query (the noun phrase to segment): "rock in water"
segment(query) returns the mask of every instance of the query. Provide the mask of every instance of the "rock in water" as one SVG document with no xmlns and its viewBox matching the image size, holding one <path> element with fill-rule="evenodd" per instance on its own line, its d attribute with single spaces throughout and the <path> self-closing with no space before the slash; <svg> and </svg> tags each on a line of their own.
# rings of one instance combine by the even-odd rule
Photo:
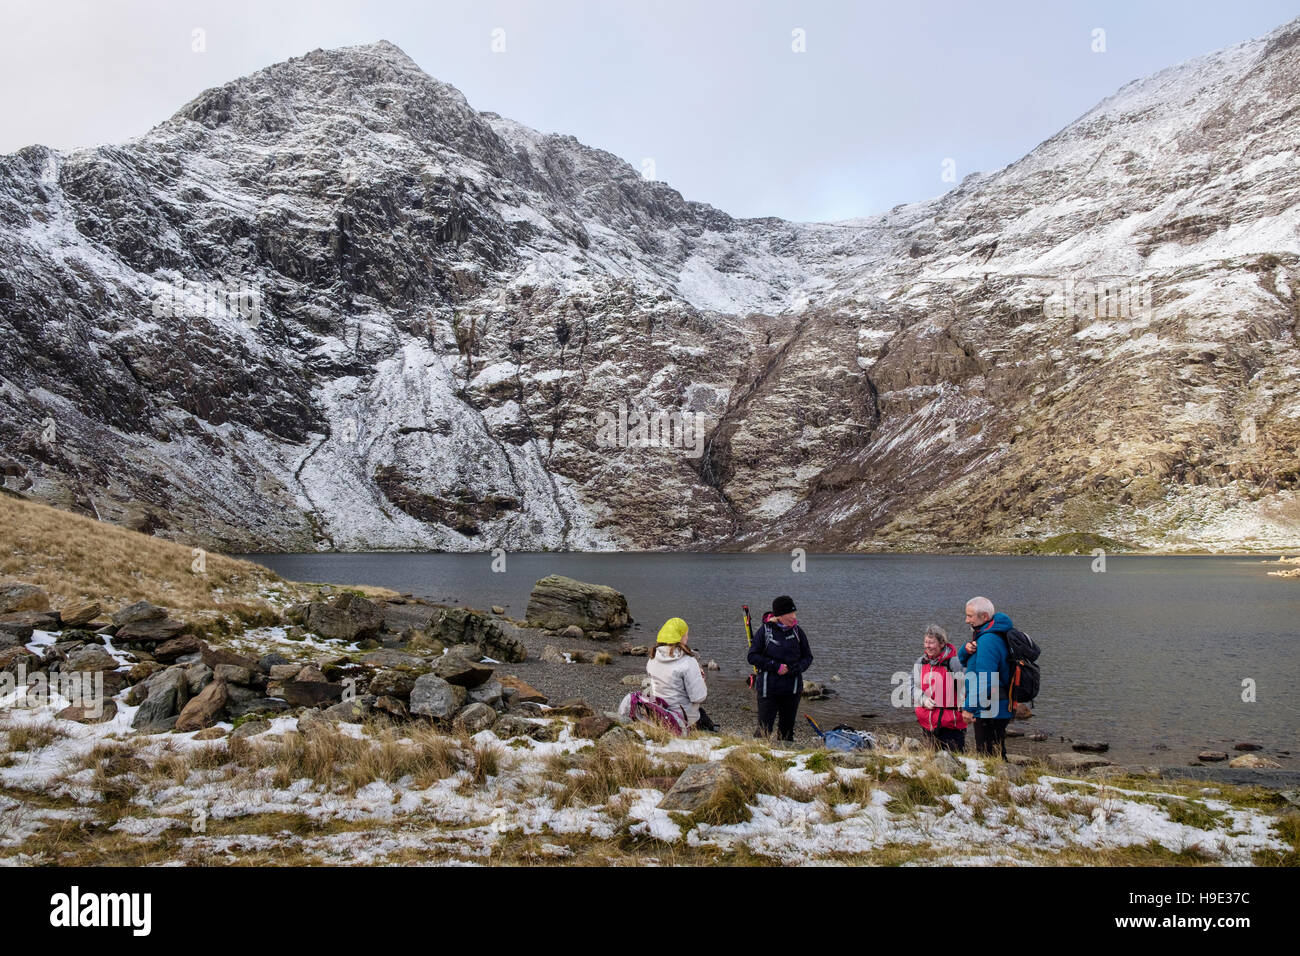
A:
<svg viewBox="0 0 1300 956">
<path fill-rule="evenodd" d="M 1273 769 L 1281 769 L 1282 765 L 1276 761 L 1256 753 L 1247 753 L 1230 760 L 1228 766 L 1232 768 Z"/>
<path fill-rule="evenodd" d="M 1197 759 L 1204 762 L 1221 762 L 1228 760 L 1228 755 L 1226 752 L 1205 750 L 1197 754 Z"/>
<path fill-rule="evenodd" d="M 822 685 L 814 681 L 804 681 L 802 693 L 802 698 L 810 700 L 823 700 L 831 697 L 831 692 Z"/>
<path fill-rule="evenodd" d="M 1108 742 L 1092 741 L 1080 741 L 1072 744 L 1072 749 L 1079 752 L 1094 753 L 1103 753 L 1109 750 Z"/>
<path fill-rule="evenodd" d="M 613 588 L 581 582 L 561 575 L 551 575 L 538 581 L 531 592 L 525 616 L 530 626 L 560 630 L 571 625 L 586 630 L 613 630 L 627 627 L 631 621 L 625 596 Z"/>
</svg>

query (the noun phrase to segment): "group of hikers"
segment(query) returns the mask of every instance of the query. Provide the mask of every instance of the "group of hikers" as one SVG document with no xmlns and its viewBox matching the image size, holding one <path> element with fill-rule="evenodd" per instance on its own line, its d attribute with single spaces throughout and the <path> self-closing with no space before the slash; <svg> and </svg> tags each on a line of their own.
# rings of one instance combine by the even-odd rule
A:
<svg viewBox="0 0 1300 956">
<path fill-rule="evenodd" d="M 1021 682 L 1020 664 L 1033 669 L 1037 651 L 1005 613 L 997 612 L 988 597 L 974 597 L 965 605 L 965 620 L 972 630 L 969 639 L 957 648 L 938 625 L 929 625 L 923 635 L 921 653 L 913 667 L 910 691 L 916 717 L 928 742 L 935 748 L 960 751 L 966 748 L 966 729 L 973 727 L 976 754 L 1006 758 L 1005 741 L 1007 726 L 1014 713 L 1027 716 L 1027 706 L 1014 695 Z M 747 660 L 752 669 L 748 682 L 756 694 L 757 734 L 791 741 L 804 686 L 802 677 L 814 661 L 809 642 L 798 622 L 793 598 L 783 595 L 776 598 L 757 631 L 753 631 L 745 608 L 745 625 L 750 639 Z M 678 729 L 716 730 L 702 707 L 709 696 L 703 666 L 690 646 L 687 621 L 674 617 L 662 625 L 645 667 L 651 683 L 650 696 L 628 695 L 625 711 L 667 723 Z M 1018 638 L 1028 642 L 1030 660 L 1017 660 Z M 974 694 L 969 688 L 986 687 L 987 693 Z"/>
</svg>

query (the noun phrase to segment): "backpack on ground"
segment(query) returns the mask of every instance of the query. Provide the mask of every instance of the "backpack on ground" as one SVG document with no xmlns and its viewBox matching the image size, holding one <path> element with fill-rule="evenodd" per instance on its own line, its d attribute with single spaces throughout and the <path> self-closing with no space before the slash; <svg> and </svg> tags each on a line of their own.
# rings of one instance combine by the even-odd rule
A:
<svg viewBox="0 0 1300 956">
<path fill-rule="evenodd" d="M 1014 713 L 1014 709 L 1017 704 L 1030 705 L 1039 693 L 1041 680 L 1041 673 L 1037 661 L 1041 652 L 1034 640 L 1022 631 L 1014 627 L 1004 634 L 1007 645 L 1010 676 L 1007 689 L 1009 705 Z"/>
<path fill-rule="evenodd" d="M 831 730 L 824 733 L 810 715 L 805 715 L 815 732 L 821 739 L 827 749 L 839 751 L 868 750 L 874 749 L 875 741 L 871 734 L 860 732 L 844 725 L 839 725 Z"/>
<path fill-rule="evenodd" d="M 688 730 L 684 717 L 670 708 L 665 700 L 661 698 L 633 691 L 626 699 L 628 706 L 628 715 L 633 719 L 647 723 L 658 724 L 667 728 L 675 735 L 683 736 Z"/>
</svg>

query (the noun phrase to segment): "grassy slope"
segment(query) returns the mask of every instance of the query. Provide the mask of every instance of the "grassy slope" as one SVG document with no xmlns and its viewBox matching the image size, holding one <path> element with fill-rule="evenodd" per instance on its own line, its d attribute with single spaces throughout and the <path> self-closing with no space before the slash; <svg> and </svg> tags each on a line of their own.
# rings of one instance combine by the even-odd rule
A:
<svg viewBox="0 0 1300 956">
<path fill-rule="evenodd" d="M 277 591 L 287 599 L 296 596 L 297 586 L 284 580 L 260 565 L 206 552 L 203 572 L 195 572 L 196 551 L 188 547 L 23 499 L 0 495 L 0 579 L 24 581 L 46 589 L 55 608 L 88 601 L 99 601 L 108 611 L 142 599 L 169 608 L 183 618 L 228 610 L 232 604 L 258 604 Z"/>
</svg>

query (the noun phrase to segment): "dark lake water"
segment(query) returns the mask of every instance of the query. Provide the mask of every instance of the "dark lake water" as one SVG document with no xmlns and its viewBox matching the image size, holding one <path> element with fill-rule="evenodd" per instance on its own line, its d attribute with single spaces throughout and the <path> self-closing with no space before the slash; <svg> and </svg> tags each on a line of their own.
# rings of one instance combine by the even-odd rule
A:
<svg viewBox="0 0 1300 956">
<path fill-rule="evenodd" d="M 808 678 L 829 683 L 840 695 L 845 711 L 873 712 L 890 719 L 891 674 L 911 668 L 927 623 L 938 623 L 956 643 L 969 635 L 962 616 L 966 599 L 986 595 L 1042 647 L 1043 688 L 1028 727 L 1148 753 L 1158 742 L 1172 748 L 1150 762 L 1185 762 L 1187 749 L 1229 749 L 1236 740 L 1257 740 L 1271 752 L 1300 752 L 1300 655 L 1300 581 L 1270 577 L 1261 558 L 1109 556 L 1104 574 L 1091 571 L 1092 557 L 807 555 L 805 572 L 794 572 L 789 557 L 745 554 L 508 554 L 505 572 L 494 572 L 488 554 L 243 554 L 289 579 L 384 586 L 435 600 L 483 608 L 499 603 L 521 619 L 534 581 L 554 572 L 623 591 L 639 626 L 631 639 L 649 642 L 665 618 L 681 615 L 691 627 L 692 645 L 734 674 L 743 669 L 745 648 L 740 607 L 748 602 L 757 621 L 776 594 L 791 594 L 816 658 Z M 1255 702 L 1243 701 L 1243 680 L 1255 681 Z"/>
</svg>

